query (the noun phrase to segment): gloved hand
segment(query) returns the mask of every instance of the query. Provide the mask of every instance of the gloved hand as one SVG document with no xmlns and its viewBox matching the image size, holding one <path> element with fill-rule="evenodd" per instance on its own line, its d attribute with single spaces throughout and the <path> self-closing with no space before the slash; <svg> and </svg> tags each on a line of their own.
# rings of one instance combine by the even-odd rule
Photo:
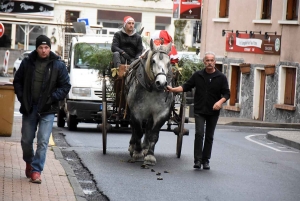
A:
<svg viewBox="0 0 300 201">
<path fill-rule="evenodd" d="M 127 60 L 130 61 L 131 59 L 131 57 L 127 54 L 125 53 L 121 55 Z"/>
</svg>

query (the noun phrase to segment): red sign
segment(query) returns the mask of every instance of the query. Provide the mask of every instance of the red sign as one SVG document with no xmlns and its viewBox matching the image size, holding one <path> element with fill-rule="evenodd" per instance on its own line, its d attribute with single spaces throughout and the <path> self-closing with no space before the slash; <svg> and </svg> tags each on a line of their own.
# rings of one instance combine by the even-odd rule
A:
<svg viewBox="0 0 300 201">
<path fill-rule="evenodd" d="M 237 52 L 250 53 L 263 54 L 280 55 L 281 45 L 281 36 L 275 35 L 267 35 L 267 37 L 264 35 L 254 35 L 250 38 L 249 34 L 240 33 L 238 37 L 236 37 L 236 33 L 227 33 L 226 36 L 226 51 L 229 52 Z"/>
<path fill-rule="evenodd" d="M 174 18 L 178 19 L 179 17 L 179 8 L 180 10 L 179 4 L 179 0 L 173 0 L 173 18 Z"/>
<path fill-rule="evenodd" d="M 201 18 L 201 4 L 202 0 L 173 0 L 173 18 L 187 19 L 190 20 L 200 20 Z"/>
<path fill-rule="evenodd" d="M 4 34 L 5 30 L 4 26 L 0 21 L 0 39 Z"/>
</svg>

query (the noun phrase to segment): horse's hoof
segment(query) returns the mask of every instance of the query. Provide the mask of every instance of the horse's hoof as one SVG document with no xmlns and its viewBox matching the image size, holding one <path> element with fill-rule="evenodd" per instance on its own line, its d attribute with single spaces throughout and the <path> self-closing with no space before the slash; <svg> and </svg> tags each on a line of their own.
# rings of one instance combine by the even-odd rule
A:
<svg viewBox="0 0 300 201">
<path fill-rule="evenodd" d="M 130 145 L 128 149 L 129 153 L 130 151 L 130 155 L 132 158 L 134 150 L 133 145 Z"/>
<path fill-rule="evenodd" d="M 135 161 L 144 161 L 144 154 L 143 156 L 142 152 L 139 152 L 135 151 L 134 150 L 133 154 L 132 158 L 133 157 Z"/>
<path fill-rule="evenodd" d="M 143 169 L 149 169 L 149 166 L 145 164 L 142 164 L 141 167 Z"/>
<path fill-rule="evenodd" d="M 152 165 L 152 166 L 156 165 L 156 158 L 152 155 L 147 155 L 144 159 L 144 164 L 148 165 Z"/>
</svg>

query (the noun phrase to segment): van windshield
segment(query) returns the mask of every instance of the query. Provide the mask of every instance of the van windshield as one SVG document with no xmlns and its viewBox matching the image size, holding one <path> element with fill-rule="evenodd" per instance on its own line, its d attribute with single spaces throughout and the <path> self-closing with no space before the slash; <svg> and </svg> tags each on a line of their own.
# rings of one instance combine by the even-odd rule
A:
<svg viewBox="0 0 300 201">
<path fill-rule="evenodd" d="M 88 62 L 86 61 L 85 60 L 86 57 L 92 54 L 94 49 L 109 49 L 111 48 L 111 44 L 109 43 L 77 43 L 74 50 L 74 66 L 75 68 L 84 69 L 88 69 L 90 66 Z"/>
</svg>

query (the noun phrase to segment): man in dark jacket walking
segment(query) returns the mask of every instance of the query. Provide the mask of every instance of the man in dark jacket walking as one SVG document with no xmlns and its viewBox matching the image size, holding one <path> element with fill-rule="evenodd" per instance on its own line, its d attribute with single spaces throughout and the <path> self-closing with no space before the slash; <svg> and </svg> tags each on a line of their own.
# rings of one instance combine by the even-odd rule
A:
<svg viewBox="0 0 300 201">
<path fill-rule="evenodd" d="M 195 130 L 194 155 L 194 168 L 201 168 L 201 164 L 203 164 L 203 169 L 210 169 L 209 160 L 211 156 L 212 147 L 215 128 L 218 120 L 221 107 L 223 103 L 227 101 L 230 97 L 230 92 L 226 76 L 215 68 L 215 54 L 212 52 L 206 52 L 203 60 L 205 67 L 205 69 L 195 72 L 188 81 L 181 86 L 173 88 L 169 86 L 167 88 L 169 91 L 174 92 L 190 91 L 190 90 L 195 87 L 194 103 L 195 125 L 196 126 Z M 204 134 L 205 134 L 204 148 L 203 143 Z M 206 130 L 204 131 L 204 126 L 206 122 Z"/>
<path fill-rule="evenodd" d="M 129 64 L 133 62 L 135 60 L 139 58 L 139 57 L 142 53 L 143 49 L 142 40 L 141 36 L 137 33 L 135 28 L 134 27 L 135 22 L 133 18 L 131 16 L 128 16 L 124 17 L 124 25 L 121 30 L 115 33 L 113 39 L 111 50 L 113 53 L 113 59 L 114 67 L 116 68 L 120 66 L 120 64 Z"/>
<path fill-rule="evenodd" d="M 22 115 L 21 144 L 23 152 L 23 159 L 26 163 L 26 168 L 25 173 L 27 178 L 30 178 L 30 181 L 34 183 L 41 183 L 41 173 L 44 167 L 49 140 L 52 129 L 55 114 L 58 110 L 58 101 L 63 100 L 71 88 L 69 75 L 64 64 L 60 61 L 58 56 L 55 53 L 51 52 L 51 43 L 49 38 L 45 35 L 41 35 L 36 38 L 36 48 L 28 57 L 23 59 L 19 68 L 15 75 L 13 83 L 16 95 L 21 104 L 20 111 Z M 37 136 L 37 147 L 34 153 L 33 142 L 36 134 Z"/>
</svg>

